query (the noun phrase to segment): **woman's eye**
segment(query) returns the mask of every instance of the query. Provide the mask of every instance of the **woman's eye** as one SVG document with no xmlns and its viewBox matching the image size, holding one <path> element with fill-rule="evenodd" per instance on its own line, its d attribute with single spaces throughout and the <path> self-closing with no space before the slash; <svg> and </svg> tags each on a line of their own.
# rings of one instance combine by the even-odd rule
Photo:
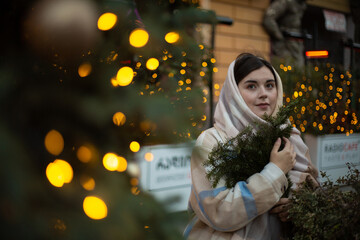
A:
<svg viewBox="0 0 360 240">
<path fill-rule="evenodd" d="M 267 83 L 267 88 L 274 88 L 275 87 L 274 84 L 270 83 L 268 85 Z"/>
<path fill-rule="evenodd" d="M 257 87 L 254 85 L 248 85 L 247 88 L 250 89 L 255 89 Z"/>
</svg>

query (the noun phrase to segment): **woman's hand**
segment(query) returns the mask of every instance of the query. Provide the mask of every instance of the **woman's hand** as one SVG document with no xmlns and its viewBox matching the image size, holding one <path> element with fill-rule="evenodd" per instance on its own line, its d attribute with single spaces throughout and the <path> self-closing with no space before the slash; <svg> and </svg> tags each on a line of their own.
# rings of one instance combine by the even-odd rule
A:
<svg viewBox="0 0 360 240">
<path fill-rule="evenodd" d="M 292 144 L 289 139 L 285 138 L 283 138 L 285 142 L 285 145 L 283 150 L 279 151 L 279 149 L 281 144 L 281 140 L 282 139 L 278 138 L 273 147 L 270 157 L 270 162 L 271 162 L 278 166 L 285 174 L 292 169 L 295 164 L 296 160 L 295 161 L 296 153 Z"/>
<path fill-rule="evenodd" d="M 280 198 L 280 199 L 270 211 L 271 214 L 277 214 L 278 218 L 279 216 L 280 221 L 284 222 L 289 221 L 289 215 L 288 211 L 290 206 L 290 199 L 286 198 Z"/>
</svg>

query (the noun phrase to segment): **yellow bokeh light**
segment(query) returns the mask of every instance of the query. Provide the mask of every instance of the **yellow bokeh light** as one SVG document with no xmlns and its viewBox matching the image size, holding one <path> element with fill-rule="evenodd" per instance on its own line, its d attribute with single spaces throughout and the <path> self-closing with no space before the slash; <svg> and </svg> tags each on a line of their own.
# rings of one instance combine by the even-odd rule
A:
<svg viewBox="0 0 360 240">
<path fill-rule="evenodd" d="M 138 188 L 139 187 L 133 186 L 131 189 L 132 194 L 137 195 L 141 192 L 140 191 Z"/>
<path fill-rule="evenodd" d="M 134 141 L 133 140 L 130 144 L 130 150 L 133 152 L 138 152 L 140 149 L 140 144 L 138 142 Z"/>
<path fill-rule="evenodd" d="M 154 157 L 154 156 L 151 152 L 147 152 L 146 154 L 145 152 L 144 159 L 149 162 L 153 161 Z"/>
<path fill-rule="evenodd" d="M 132 82 L 134 75 L 133 69 L 129 67 L 123 67 L 118 70 L 116 78 L 117 80 L 117 81 L 120 86 L 126 86 L 130 84 Z"/>
<path fill-rule="evenodd" d="M 106 31 L 112 29 L 115 25 L 117 21 L 117 16 L 113 13 L 103 13 L 99 18 L 97 24 L 99 30 Z"/>
<path fill-rule="evenodd" d="M 178 33 L 174 32 L 170 32 L 166 34 L 165 37 L 165 41 L 171 44 L 174 43 L 176 43 L 179 39 L 180 37 Z"/>
<path fill-rule="evenodd" d="M 132 186 L 136 186 L 140 183 L 139 182 L 138 178 L 131 178 L 130 183 Z"/>
<path fill-rule="evenodd" d="M 202 66 L 205 67 L 209 66 L 208 65 L 207 62 L 202 62 Z"/>
<path fill-rule="evenodd" d="M 110 81 L 113 86 L 115 87 L 119 86 L 118 82 L 116 78 L 111 78 L 111 81 Z"/>
<path fill-rule="evenodd" d="M 110 171 L 114 171 L 118 169 L 119 163 L 118 156 L 116 154 L 112 153 L 108 153 L 104 155 L 103 160 L 103 164 L 106 169 Z"/>
<path fill-rule="evenodd" d="M 299 95 L 297 91 L 294 92 L 294 96 L 296 99 Z"/>
<path fill-rule="evenodd" d="M 113 116 L 113 123 L 118 126 L 121 126 L 125 124 L 126 120 L 126 116 L 121 112 L 116 112 Z"/>
<path fill-rule="evenodd" d="M 45 142 L 44 140 L 45 147 L 50 154 L 55 155 L 55 156 L 60 154 L 63 150 L 64 146 L 64 141 L 62 136 L 59 132 L 55 130 L 50 130 L 45 137 Z"/>
<path fill-rule="evenodd" d="M 159 61 L 155 58 L 150 58 L 146 63 L 146 67 L 150 70 L 155 70 L 157 69 L 159 65 Z"/>
<path fill-rule="evenodd" d="M 215 85 L 214 83 L 214 89 L 219 89 L 220 87 L 220 85 L 216 83 Z"/>
<path fill-rule="evenodd" d="M 101 199 L 97 197 L 93 196 L 88 196 L 84 199 L 83 204 L 83 208 L 85 213 L 89 218 L 97 220 L 105 218 L 107 215 L 107 211 L 108 213 L 107 207 L 104 201 Z"/>
<path fill-rule="evenodd" d="M 130 34 L 129 41 L 132 46 L 135 47 L 139 48 L 145 46 L 147 43 L 149 39 L 149 34 L 143 29 L 134 29 Z"/>
<path fill-rule="evenodd" d="M 57 164 L 53 163 L 49 163 L 46 169 L 46 175 L 49 181 L 53 186 L 58 187 L 62 187 L 64 184 L 64 176 L 61 169 Z"/>
<path fill-rule="evenodd" d="M 71 166 L 68 162 L 65 161 L 60 159 L 56 159 L 53 163 L 57 165 L 60 169 L 62 173 L 63 177 L 64 183 L 70 183 L 72 181 L 73 177 L 73 170 Z"/>
<path fill-rule="evenodd" d="M 93 178 L 89 177 L 83 177 L 85 176 L 81 177 L 80 182 L 82 186 L 85 190 L 92 191 L 95 187 L 95 180 Z"/>
<path fill-rule="evenodd" d="M 57 159 L 53 162 L 48 164 L 47 168 L 46 169 L 46 175 L 49 181 L 53 186 L 58 187 L 62 187 L 65 183 L 69 183 L 72 181 L 73 175 L 73 170 L 70 164 L 63 160 Z"/>
<path fill-rule="evenodd" d="M 127 161 L 124 157 L 118 156 L 118 166 L 117 171 L 122 172 L 124 172 L 127 168 Z"/>
<path fill-rule="evenodd" d="M 92 158 L 92 152 L 90 148 L 86 146 L 81 146 L 77 151 L 77 157 L 80 161 L 85 163 L 89 162 Z"/>
<path fill-rule="evenodd" d="M 90 63 L 84 63 L 80 65 L 78 69 L 78 73 L 80 77 L 85 77 L 89 75 L 91 73 L 92 67 Z"/>
</svg>

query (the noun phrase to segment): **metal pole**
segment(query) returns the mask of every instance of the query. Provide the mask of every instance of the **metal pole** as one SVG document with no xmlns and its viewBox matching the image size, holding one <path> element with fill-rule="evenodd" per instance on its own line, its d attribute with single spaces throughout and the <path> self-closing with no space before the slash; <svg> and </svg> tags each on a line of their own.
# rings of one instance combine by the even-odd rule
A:
<svg viewBox="0 0 360 240">
<path fill-rule="evenodd" d="M 227 25 L 231 25 L 233 24 L 233 20 L 231 18 L 220 16 L 216 16 L 217 22 L 216 24 L 212 24 L 211 35 L 211 50 L 212 54 L 213 54 L 215 46 L 215 31 L 216 25 L 220 24 Z M 208 83 L 209 91 L 210 112 L 210 127 L 213 126 L 214 120 L 214 111 L 213 92 L 213 71 L 211 71 L 210 74 Z"/>
</svg>

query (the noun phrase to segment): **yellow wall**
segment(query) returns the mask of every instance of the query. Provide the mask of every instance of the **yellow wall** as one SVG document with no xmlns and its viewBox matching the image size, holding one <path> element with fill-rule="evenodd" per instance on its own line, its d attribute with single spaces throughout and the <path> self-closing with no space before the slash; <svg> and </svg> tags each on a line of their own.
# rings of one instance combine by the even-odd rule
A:
<svg viewBox="0 0 360 240">
<path fill-rule="evenodd" d="M 265 10 L 269 6 L 270 0 L 211 0 L 203 2 L 206 7 L 216 12 L 217 16 L 224 16 L 233 19 L 233 26 L 219 25 L 216 28 L 215 43 L 215 49 L 216 67 L 218 68 L 218 72 L 214 74 L 214 84 L 219 84 L 221 88 L 226 76 L 228 66 L 241 52 L 251 52 L 269 59 L 270 53 L 270 38 L 262 26 L 262 21 Z M 219 91 L 214 91 L 214 101 L 217 102 Z"/>
</svg>

